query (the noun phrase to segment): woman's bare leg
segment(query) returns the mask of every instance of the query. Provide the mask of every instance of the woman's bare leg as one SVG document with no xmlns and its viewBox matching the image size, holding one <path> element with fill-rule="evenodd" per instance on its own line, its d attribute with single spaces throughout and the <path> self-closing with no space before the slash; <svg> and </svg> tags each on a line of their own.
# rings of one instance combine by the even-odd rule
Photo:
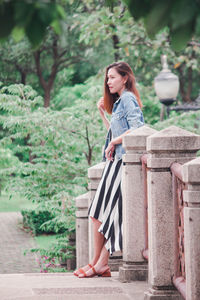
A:
<svg viewBox="0 0 200 300">
<path fill-rule="evenodd" d="M 95 269 L 97 273 L 101 272 L 108 268 L 108 263 L 109 255 L 110 255 L 108 251 L 105 246 L 102 249 L 100 256 L 96 264 L 95 265 Z"/>
<path fill-rule="evenodd" d="M 101 222 L 98 220 L 91 217 L 93 224 L 93 228 L 94 246 L 94 254 L 93 258 L 90 264 L 94 266 L 97 262 L 101 254 L 101 252 L 105 242 L 105 237 L 99 232 L 98 231 L 99 227 L 101 226 Z"/>
<path fill-rule="evenodd" d="M 96 274 L 102 274 L 107 271 L 109 270 L 108 261 L 109 257 L 109 253 L 105 246 L 103 246 L 100 256 L 98 260 L 94 266 L 94 269 L 90 268 L 89 270 L 85 272 L 87 274 L 81 274 L 80 273 L 79 278 L 90 277 Z M 96 273 L 93 272 L 96 271 Z"/>
<path fill-rule="evenodd" d="M 92 217 L 91 217 L 93 225 L 93 229 L 94 245 L 94 255 L 91 262 L 90 261 L 90 265 L 94 266 L 97 262 L 99 258 L 103 247 L 105 242 L 105 240 L 104 236 L 100 233 L 99 234 L 98 230 L 101 225 L 101 222 L 98 220 Z M 91 266 L 87 265 L 81 268 L 81 269 L 85 272 L 89 270 Z M 80 273 L 77 269 L 74 273 L 75 275 L 79 275 Z"/>
</svg>

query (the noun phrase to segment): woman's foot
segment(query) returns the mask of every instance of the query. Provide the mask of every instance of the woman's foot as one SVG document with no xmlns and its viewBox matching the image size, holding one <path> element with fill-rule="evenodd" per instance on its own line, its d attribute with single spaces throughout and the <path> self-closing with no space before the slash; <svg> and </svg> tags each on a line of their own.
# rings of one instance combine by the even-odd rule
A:
<svg viewBox="0 0 200 300">
<path fill-rule="evenodd" d="M 83 267 L 78 269 L 79 270 L 74 271 L 74 273 L 73 274 L 78 277 L 80 274 L 84 274 L 93 267 L 91 264 L 89 264 Z"/>
<path fill-rule="evenodd" d="M 100 267 L 96 265 L 96 266 L 91 268 L 86 272 L 83 273 L 78 276 L 80 278 L 90 278 L 95 276 L 104 277 L 111 277 L 111 274 L 110 269 L 108 265 L 102 266 Z"/>
</svg>

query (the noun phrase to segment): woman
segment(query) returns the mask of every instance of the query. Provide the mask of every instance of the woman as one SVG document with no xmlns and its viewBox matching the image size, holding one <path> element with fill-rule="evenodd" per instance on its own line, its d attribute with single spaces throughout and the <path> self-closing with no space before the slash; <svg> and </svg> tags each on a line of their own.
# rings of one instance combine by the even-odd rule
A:
<svg viewBox="0 0 200 300">
<path fill-rule="evenodd" d="M 112 138 L 105 151 L 106 163 L 105 168 L 94 199 L 89 210 L 89 215 L 93 222 L 94 238 L 94 256 L 91 262 L 82 268 L 75 271 L 74 274 L 80 278 L 97 276 L 111 277 L 110 269 L 108 265 L 109 255 L 116 251 L 122 251 L 122 207 L 121 184 L 122 156 L 125 152 L 122 146 L 122 138 L 132 130 L 144 125 L 143 115 L 141 111 L 142 105 L 139 94 L 136 88 L 134 75 L 129 65 L 124 62 L 117 62 L 107 66 L 104 85 L 104 97 L 100 99 L 97 105 L 102 119 L 107 129 L 111 131 Z M 105 111 L 110 114 L 112 114 L 110 124 L 105 115 Z"/>
</svg>

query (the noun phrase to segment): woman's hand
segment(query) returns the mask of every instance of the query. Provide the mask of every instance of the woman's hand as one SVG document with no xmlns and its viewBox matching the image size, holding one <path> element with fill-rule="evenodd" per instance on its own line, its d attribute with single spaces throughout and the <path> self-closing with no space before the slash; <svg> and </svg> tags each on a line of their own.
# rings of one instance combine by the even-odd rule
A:
<svg viewBox="0 0 200 300">
<path fill-rule="evenodd" d="M 108 145 L 108 146 L 105 151 L 105 155 L 106 159 L 113 161 L 113 153 L 115 149 L 115 146 L 113 142 L 111 141 Z"/>
<path fill-rule="evenodd" d="M 104 99 L 105 98 L 101 97 L 97 104 L 98 110 L 99 108 L 100 113 L 104 113 L 103 114 L 105 113 L 104 103 Z"/>
</svg>

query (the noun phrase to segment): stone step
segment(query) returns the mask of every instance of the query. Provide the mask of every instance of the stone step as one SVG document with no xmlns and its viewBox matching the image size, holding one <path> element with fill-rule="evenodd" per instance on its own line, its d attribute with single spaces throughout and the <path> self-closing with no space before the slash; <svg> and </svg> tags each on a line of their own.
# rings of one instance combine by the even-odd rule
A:
<svg viewBox="0 0 200 300">
<path fill-rule="evenodd" d="M 29 273 L 23 274 L 0 274 L 0 299 L 3 300 L 56 300 L 78 300 L 109 300 L 143 300 L 144 296 L 144 291 L 147 291 L 149 285 L 145 282 L 120 283 L 118 279 L 118 272 L 112 272 L 112 278 L 103 278 L 97 277 L 80 279 L 70 273 L 43 273 L 39 274 L 37 273 L 33 274 Z"/>
</svg>

